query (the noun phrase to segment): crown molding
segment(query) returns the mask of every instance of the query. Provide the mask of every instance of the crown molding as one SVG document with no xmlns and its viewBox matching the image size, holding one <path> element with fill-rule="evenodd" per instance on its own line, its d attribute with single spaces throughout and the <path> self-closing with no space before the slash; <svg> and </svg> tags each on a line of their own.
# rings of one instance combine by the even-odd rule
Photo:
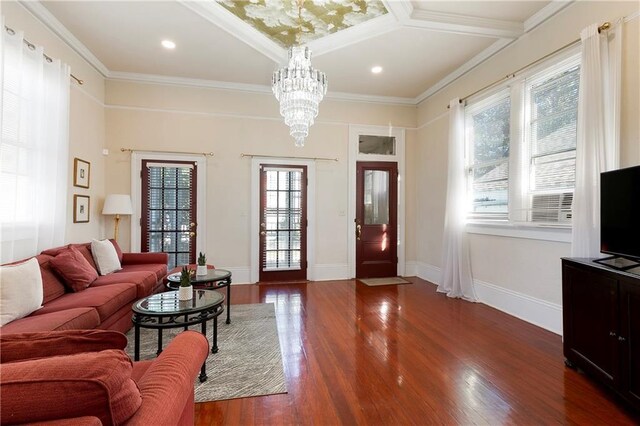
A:
<svg viewBox="0 0 640 426">
<path fill-rule="evenodd" d="M 575 0 L 552 0 L 551 2 L 536 13 L 527 19 L 524 23 L 524 31 L 528 32 L 532 30 L 571 4 Z"/>
<path fill-rule="evenodd" d="M 417 105 L 456 80 L 461 77 L 475 67 L 491 57 L 510 44 L 515 41 L 512 39 L 499 39 L 487 48 L 477 55 L 439 81 L 414 99 Z"/>
<path fill-rule="evenodd" d="M 254 28 L 246 23 L 223 7 L 219 5 L 214 1 L 195 1 L 177 0 L 180 4 L 242 41 L 278 64 L 285 63 L 287 58 L 287 51 Z"/>
<path fill-rule="evenodd" d="M 394 16 L 397 21 L 401 23 L 409 19 L 414 9 L 411 1 L 407 0 L 382 0 L 383 4 L 390 13 L 390 14 Z"/>
<path fill-rule="evenodd" d="M 386 14 L 321 38 L 308 42 L 307 45 L 311 50 L 314 56 L 319 56 L 352 44 L 358 43 L 368 39 L 376 37 L 400 28 L 400 25 L 392 14 Z"/>
<path fill-rule="evenodd" d="M 38 0 L 28 1 L 20 0 L 19 4 L 26 9 L 47 27 L 100 73 L 104 77 L 108 77 L 109 71 L 107 67 L 81 42 L 50 12 Z"/>
<path fill-rule="evenodd" d="M 136 73 L 120 72 L 113 71 L 109 73 L 108 81 L 121 81 L 150 84 L 157 84 L 192 87 L 216 89 L 219 90 L 240 91 L 245 93 L 272 94 L 271 86 L 209 80 Z M 414 98 L 367 95 L 341 92 L 328 92 L 324 99 L 359 102 L 375 103 L 395 105 L 416 105 Z"/>
<path fill-rule="evenodd" d="M 482 36 L 500 38 L 516 38 L 524 33 L 524 24 L 520 22 L 499 20 L 446 13 L 421 10 L 414 10 L 408 20 L 402 23 L 405 26 L 430 30 L 478 36 Z"/>
</svg>

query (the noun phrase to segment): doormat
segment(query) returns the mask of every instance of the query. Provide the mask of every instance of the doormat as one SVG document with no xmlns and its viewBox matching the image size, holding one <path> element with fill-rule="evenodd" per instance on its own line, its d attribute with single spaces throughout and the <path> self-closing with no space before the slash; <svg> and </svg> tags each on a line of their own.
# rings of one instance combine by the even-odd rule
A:
<svg viewBox="0 0 640 426">
<path fill-rule="evenodd" d="M 368 286 L 379 286 L 390 285 L 407 284 L 411 284 L 411 282 L 404 279 L 400 277 L 387 277 L 383 278 L 377 278 L 359 279 L 357 280 Z"/>
<path fill-rule="evenodd" d="M 218 322 L 218 343 L 219 351 L 215 354 L 209 353 L 206 364 L 208 379 L 203 383 L 195 378 L 195 402 L 205 402 L 275 394 L 287 393 L 282 358 L 275 313 L 275 304 L 258 304 L 232 305 L 231 324 L 226 324 L 221 315 Z M 140 359 L 155 359 L 157 348 L 157 330 L 141 329 Z M 163 330 L 163 342 L 169 342 L 182 328 Z M 130 343 L 126 349 L 127 353 L 133 358 L 134 329 L 126 333 Z M 213 326 L 207 323 L 207 338 L 211 343 Z M 190 329 L 197 330 L 201 329 L 199 325 Z"/>
</svg>

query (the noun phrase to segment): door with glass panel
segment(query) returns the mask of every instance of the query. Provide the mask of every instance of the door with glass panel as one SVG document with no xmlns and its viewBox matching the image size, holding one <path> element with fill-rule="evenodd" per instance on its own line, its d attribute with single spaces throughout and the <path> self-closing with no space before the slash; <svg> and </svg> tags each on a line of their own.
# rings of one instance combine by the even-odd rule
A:
<svg viewBox="0 0 640 426">
<path fill-rule="evenodd" d="M 142 160 L 142 186 L 141 248 L 143 252 L 166 252 L 169 256 L 168 269 L 181 265 L 195 263 L 195 246 L 197 229 L 196 216 L 196 185 L 197 168 L 195 162 L 179 161 Z"/>
<path fill-rule="evenodd" d="M 307 171 L 306 166 L 294 166 L 266 165 L 262 164 L 260 168 L 260 219 L 260 267 L 259 278 L 260 282 L 277 281 L 289 281 L 306 280 L 307 274 L 306 242 L 307 218 L 306 205 L 307 183 Z"/>
<path fill-rule="evenodd" d="M 355 221 L 356 239 L 356 278 L 368 278 L 391 277 L 397 275 L 397 179 L 398 175 L 397 162 L 358 162 L 356 173 L 356 217 Z"/>
</svg>

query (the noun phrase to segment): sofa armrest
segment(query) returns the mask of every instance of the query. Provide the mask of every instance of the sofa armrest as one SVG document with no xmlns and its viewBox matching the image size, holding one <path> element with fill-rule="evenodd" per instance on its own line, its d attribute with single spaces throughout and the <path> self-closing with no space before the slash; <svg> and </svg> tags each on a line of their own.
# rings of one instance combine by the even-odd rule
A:
<svg viewBox="0 0 640 426">
<path fill-rule="evenodd" d="M 137 382 L 143 399 L 142 404 L 133 417 L 128 420 L 127 425 L 174 425 L 178 424 L 194 390 L 194 382 L 203 364 L 209 353 L 209 344 L 206 338 L 201 333 L 194 331 L 185 331 L 177 335 Z"/>
<path fill-rule="evenodd" d="M 84 417 L 79 417 L 64 419 L 46 421 L 31 423 L 29 423 L 29 426 L 102 426 L 102 422 L 97 417 L 91 416 L 82 416 Z"/>
<path fill-rule="evenodd" d="M 125 335 L 117 331 L 105 330 L 66 330 L 62 331 L 33 332 L 4 335 L 0 335 L 0 363 L 6 363 L 29 359 L 43 358 L 55 356 L 71 355 L 84 352 L 97 352 L 110 349 L 117 349 L 124 350 L 127 345 L 127 339 Z"/>
<path fill-rule="evenodd" d="M 168 264 L 168 254 L 164 253 L 148 253 L 123 253 L 122 262 L 120 262 L 124 265 L 141 264 Z"/>
</svg>

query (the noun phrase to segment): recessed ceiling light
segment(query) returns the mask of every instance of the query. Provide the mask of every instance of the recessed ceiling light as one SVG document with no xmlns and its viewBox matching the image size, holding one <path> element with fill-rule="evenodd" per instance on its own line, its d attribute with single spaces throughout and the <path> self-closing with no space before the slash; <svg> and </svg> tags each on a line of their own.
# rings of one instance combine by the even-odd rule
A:
<svg viewBox="0 0 640 426">
<path fill-rule="evenodd" d="M 167 40 L 163 40 L 161 43 L 164 48 L 169 49 L 173 49 L 177 46 L 176 45 L 173 41 Z"/>
<path fill-rule="evenodd" d="M 383 69 L 382 68 L 381 66 L 375 66 L 371 68 L 371 72 L 375 74 L 381 73 Z"/>
</svg>

